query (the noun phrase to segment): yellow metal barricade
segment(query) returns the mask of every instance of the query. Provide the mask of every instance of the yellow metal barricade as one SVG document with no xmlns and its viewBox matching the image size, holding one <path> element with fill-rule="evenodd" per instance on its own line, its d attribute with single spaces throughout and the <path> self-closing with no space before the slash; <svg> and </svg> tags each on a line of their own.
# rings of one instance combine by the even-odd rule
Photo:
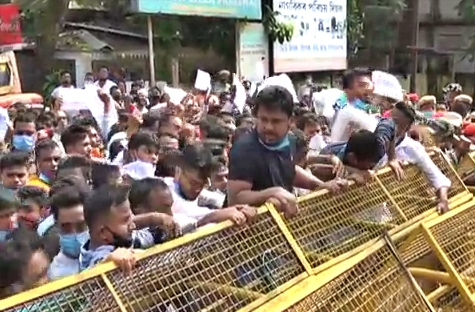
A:
<svg viewBox="0 0 475 312">
<path fill-rule="evenodd" d="M 139 255 L 139 261 L 131 276 L 126 276 L 111 264 L 103 264 L 77 275 L 47 284 L 34 290 L 11 297 L 0 302 L 3 311 L 32 311 L 33 307 L 41 311 L 159 311 L 163 310 L 178 311 L 235 311 L 255 301 L 265 301 L 301 280 L 308 276 L 304 267 L 275 220 L 267 208 L 263 206 L 259 212 L 259 216 L 251 225 L 242 227 L 233 227 L 230 222 L 204 228 L 196 232 L 146 251 Z"/>
<path fill-rule="evenodd" d="M 270 301 L 255 311 L 259 312 L 276 311 L 301 312 L 354 312 L 363 311 L 374 312 L 378 311 L 383 312 L 434 311 L 418 287 L 399 263 L 384 240 L 380 239 L 364 251 L 357 254 L 345 261 L 338 264 L 322 273 L 310 277 L 304 282 L 290 289 L 279 297 Z"/>
<path fill-rule="evenodd" d="M 330 194 L 326 191 L 319 191 L 299 199 L 300 213 L 292 219 L 285 219 L 274 207 L 267 205 L 260 208 L 256 221 L 243 227 L 232 226 L 231 222 L 204 227 L 195 232 L 145 251 L 139 255 L 138 263 L 131 276 L 125 276 L 111 263 L 102 264 L 78 275 L 65 278 L 0 301 L 0 310 L 9 312 L 64 311 L 217 311 L 340 311 L 344 312 L 363 311 L 432 311 L 436 308 L 464 306 L 473 295 L 475 283 L 468 283 L 473 263 L 472 228 L 475 234 L 475 202 L 454 170 L 438 151 L 431 154 L 434 163 L 453 181 L 449 196 L 451 212 L 439 217 L 434 209 L 437 202 L 434 190 L 420 170 L 412 165 L 405 166 L 406 179 L 397 183 L 390 169 L 382 169 L 369 184 L 363 186 L 351 185 L 348 191 L 338 195 Z M 424 285 L 416 284 L 411 274 L 426 274 L 419 266 L 426 270 L 432 268 L 421 264 L 442 261 L 449 277 L 437 272 L 443 278 L 458 282 L 431 289 L 423 297 Z M 384 234 L 394 242 L 395 251 L 380 237 Z"/>
</svg>

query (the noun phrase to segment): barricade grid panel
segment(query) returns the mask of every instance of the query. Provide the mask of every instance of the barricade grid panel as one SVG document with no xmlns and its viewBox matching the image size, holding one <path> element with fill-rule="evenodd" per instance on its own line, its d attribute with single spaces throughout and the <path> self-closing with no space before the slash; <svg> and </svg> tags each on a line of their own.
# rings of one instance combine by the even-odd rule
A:
<svg viewBox="0 0 475 312">
<path fill-rule="evenodd" d="M 465 302 L 456 288 L 452 288 L 445 294 L 436 300 L 433 305 L 437 312 L 468 312 L 475 311 L 475 306 L 471 306 Z"/>
<path fill-rule="evenodd" d="M 406 265 L 410 264 L 420 259 L 431 252 L 430 246 L 423 235 L 419 230 L 415 238 L 411 238 L 410 236 L 404 238 L 397 242 L 396 246 L 399 253 L 403 261 Z"/>
<path fill-rule="evenodd" d="M 408 219 L 414 218 L 436 207 L 436 195 L 434 190 L 426 179 L 424 174 L 415 166 L 404 166 L 405 178 L 403 181 L 397 181 L 394 177 L 394 172 L 388 172 L 378 175 L 378 177 Z"/>
<path fill-rule="evenodd" d="M 3 312 L 74 312 L 78 311 L 105 312 L 120 312 L 120 308 L 100 277 L 99 277 L 71 286 L 59 291 L 42 297 L 32 301 L 28 301 Z"/>
<path fill-rule="evenodd" d="M 461 212 L 431 227 L 430 231 L 443 251 L 447 256 L 456 270 L 461 276 L 468 287 L 471 293 L 475 293 L 475 280 L 472 279 L 475 277 L 475 206 Z"/>
<path fill-rule="evenodd" d="M 457 173 L 458 173 L 460 177 L 464 177 L 466 174 L 474 170 L 475 168 L 475 163 L 473 160 L 473 159 L 470 154 L 466 155 L 460 160 L 460 161 L 457 166 Z"/>
<path fill-rule="evenodd" d="M 266 294 L 303 273 L 304 269 L 270 214 L 261 214 L 250 226 L 229 228 L 163 253 L 141 260 L 132 277 L 127 277 L 118 271 L 111 271 L 108 275 L 120 298 L 129 311 L 192 311 L 235 311 L 262 297 Z"/>
<path fill-rule="evenodd" d="M 384 246 L 378 251 L 369 256 L 330 282 L 290 308 L 285 311 L 290 312 L 334 312 L 338 311 L 345 312 L 398 312 L 431 311 L 424 302 L 420 293 L 415 291 L 397 261 L 390 252 L 388 247 Z"/>
<path fill-rule="evenodd" d="M 347 191 L 339 195 L 335 195 L 327 193 L 316 197 L 306 197 L 299 202 L 300 211 L 296 217 L 285 220 L 287 226 L 304 252 L 307 260 L 314 268 L 333 258 L 341 255 L 381 235 L 383 231 L 393 228 L 404 222 L 403 218 L 393 206 L 389 198 L 376 180 L 364 186 L 358 186 L 354 185 Z"/>
<path fill-rule="evenodd" d="M 452 183 L 448 193 L 449 198 L 461 193 L 465 191 L 466 189 L 459 177 L 445 156 L 442 153 L 438 152 L 430 156 L 436 166 L 442 171 L 442 173 L 448 177 Z"/>
</svg>

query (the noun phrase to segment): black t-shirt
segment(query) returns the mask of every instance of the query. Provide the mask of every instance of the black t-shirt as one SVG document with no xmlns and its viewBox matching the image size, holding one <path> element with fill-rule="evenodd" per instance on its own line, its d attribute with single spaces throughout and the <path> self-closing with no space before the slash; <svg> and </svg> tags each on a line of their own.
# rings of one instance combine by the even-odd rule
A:
<svg viewBox="0 0 475 312">
<path fill-rule="evenodd" d="M 289 148 L 282 151 L 272 151 L 264 147 L 258 140 L 256 130 L 244 135 L 234 143 L 229 155 L 229 172 L 228 179 L 246 181 L 252 184 L 252 191 L 258 191 L 277 186 L 283 187 L 289 191 L 293 190 L 293 183 L 295 176 L 295 166 L 293 159 L 295 152 L 295 141 L 292 136 Z"/>
</svg>

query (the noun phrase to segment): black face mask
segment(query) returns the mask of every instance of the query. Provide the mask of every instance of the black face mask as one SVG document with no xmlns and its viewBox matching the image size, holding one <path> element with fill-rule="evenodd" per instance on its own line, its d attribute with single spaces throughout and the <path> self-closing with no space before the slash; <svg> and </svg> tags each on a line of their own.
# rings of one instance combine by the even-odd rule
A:
<svg viewBox="0 0 475 312">
<path fill-rule="evenodd" d="M 125 238 L 119 235 L 112 231 L 113 230 L 108 229 L 110 233 L 111 233 L 113 238 L 113 242 L 110 244 L 117 248 L 131 248 L 133 242 L 132 237 L 128 238 Z"/>
</svg>

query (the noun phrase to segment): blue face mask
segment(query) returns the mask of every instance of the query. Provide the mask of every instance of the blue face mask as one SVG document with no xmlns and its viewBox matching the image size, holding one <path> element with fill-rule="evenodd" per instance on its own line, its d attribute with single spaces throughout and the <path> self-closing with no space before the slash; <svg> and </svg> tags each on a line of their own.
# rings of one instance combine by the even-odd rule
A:
<svg viewBox="0 0 475 312">
<path fill-rule="evenodd" d="M 33 136 L 23 135 L 13 135 L 12 143 L 14 148 L 20 151 L 30 151 L 34 148 L 35 140 Z"/>
<path fill-rule="evenodd" d="M 0 230 L 0 242 L 2 242 L 6 241 L 7 237 L 10 233 L 12 231 L 6 230 Z"/>
<path fill-rule="evenodd" d="M 60 235 L 60 246 L 63 253 L 69 256 L 74 258 L 78 258 L 80 254 L 80 250 L 82 245 L 86 243 L 89 239 L 90 238 L 89 233 L 88 231 L 84 231 L 84 232 L 76 234 L 68 234 Z"/>
<path fill-rule="evenodd" d="M 290 146 L 290 142 L 289 137 L 287 134 L 283 139 L 279 141 L 272 144 L 270 144 L 263 142 L 259 137 L 259 143 L 267 149 L 273 151 L 281 151 L 289 147 Z"/>
</svg>

